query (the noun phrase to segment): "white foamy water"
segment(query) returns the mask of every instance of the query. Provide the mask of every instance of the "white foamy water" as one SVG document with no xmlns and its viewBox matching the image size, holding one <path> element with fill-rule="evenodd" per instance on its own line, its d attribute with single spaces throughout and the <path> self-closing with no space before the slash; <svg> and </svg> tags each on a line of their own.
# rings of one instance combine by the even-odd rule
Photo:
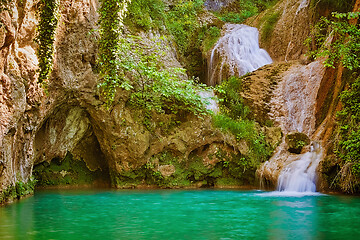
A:
<svg viewBox="0 0 360 240">
<path fill-rule="evenodd" d="M 206 109 L 210 110 L 215 114 L 219 112 L 219 108 L 215 95 L 213 91 L 202 91 L 197 94 L 202 98 L 205 104 Z"/>
<path fill-rule="evenodd" d="M 281 172 L 278 179 L 277 191 L 294 192 L 316 192 L 316 168 L 318 164 L 322 157 L 322 151 L 320 146 L 318 143 L 314 142 L 311 147 L 311 151 L 306 153 L 302 155 L 300 159 L 291 163 L 284 168 Z"/>
<path fill-rule="evenodd" d="M 288 191 L 273 191 L 269 192 L 266 192 L 255 194 L 262 197 L 299 197 L 299 198 L 307 196 L 325 196 L 327 195 L 317 192 L 306 192 Z"/>
<path fill-rule="evenodd" d="M 267 52 L 259 47 L 259 33 L 256 28 L 241 24 L 226 24 L 225 26 L 226 32 L 224 36 L 220 38 L 211 53 L 208 68 L 208 84 L 213 86 L 214 85 L 221 82 L 224 74 L 222 72 L 226 70 L 225 77 L 234 76 L 232 75 L 241 76 L 249 72 L 251 72 L 267 64 L 272 63 L 272 59 Z"/>
</svg>

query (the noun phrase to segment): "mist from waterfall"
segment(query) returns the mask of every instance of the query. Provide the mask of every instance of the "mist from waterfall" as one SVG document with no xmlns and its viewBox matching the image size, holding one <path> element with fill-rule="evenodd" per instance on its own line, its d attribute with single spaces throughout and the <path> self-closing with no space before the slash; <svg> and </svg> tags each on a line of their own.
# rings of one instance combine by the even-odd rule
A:
<svg viewBox="0 0 360 240">
<path fill-rule="evenodd" d="M 221 37 L 211 52 L 211 54 L 208 63 L 208 73 L 207 84 L 213 86 L 219 83 L 225 78 L 232 76 L 241 76 L 253 71 L 267 64 L 272 63 L 272 59 L 267 52 L 259 47 L 259 33 L 256 28 L 241 24 L 227 24 L 223 27 L 225 28 L 225 33 L 223 37 Z"/>
</svg>

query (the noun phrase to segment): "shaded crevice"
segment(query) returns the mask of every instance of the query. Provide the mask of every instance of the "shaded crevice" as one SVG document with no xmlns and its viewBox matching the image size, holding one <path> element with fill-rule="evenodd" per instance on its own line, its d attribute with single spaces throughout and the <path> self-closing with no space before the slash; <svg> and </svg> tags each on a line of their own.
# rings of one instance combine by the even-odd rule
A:
<svg viewBox="0 0 360 240">
<path fill-rule="evenodd" d="M 37 180 L 39 186 L 80 185 L 109 186 L 110 182 L 109 168 L 108 163 L 100 147 L 99 143 L 89 119 L 89 115 L 86 110 L 77 106 L 61 105 L 55 109 L 51 115 L 44 122 L 36 134 L 34 145 L 35 149 L 35 157 L 33 173 Z"/>
</svg>

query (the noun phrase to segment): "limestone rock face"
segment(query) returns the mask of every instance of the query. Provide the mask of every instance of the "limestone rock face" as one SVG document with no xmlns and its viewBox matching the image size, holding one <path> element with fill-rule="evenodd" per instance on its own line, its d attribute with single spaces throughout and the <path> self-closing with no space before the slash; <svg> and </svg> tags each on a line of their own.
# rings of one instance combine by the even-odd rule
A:
<svg viewBox="0 0 360 240">
<path fill-rule="evenodd" d="M 177 157 L 183 166 L 190 156 L 204 154 L 204 158 L 220 149 L 227 149 L 235 154 L 247 154 L 248 149 L 245 143 L 236 141 L 234 137 L 224 134 L 213 128 L 210 118 L 202 119 L 189 116 L 174 127 L 159 127 L 160 123 L 167 121 L 166 117 L 154 114 L 151 124 L 154 130 L 147 129 L 143 123 L 144 116 L 141 110 L 131 108 L 125 104 L 129 97 L 128 92 L 119 90 L 111 109 L 106 109 L 98 87 L 99 77 L 96 72 L 98 29 L 99 0 L 70 0 L 60 1 L 60 16 L 55 38 L 54 68 L 50 77 L 47 93 L 37 84 L 38 61 L 36 56 L 35 31 L 38 21 L 36 14 L 36 0 L 16 1 L 11 12 L 5 11 L 0 13 L 1 26 L 0 33 L 0 192 L 20 181 L 27 182 L 31 176 L 34 165 L 47 166 L 54 158 L 58 161 L 67 157 L 85 162 L 86 166 L 90 171 L 107 170 L 111 175 L 116 177 L 118 173 L 136 171 L 144 166 L 162 152 L 168 152 Z M 161 58 L 167 67 L 181 67 L 172 48 L 172 42 L 164 39 L 161 45 L 165 53 Z M 153 171 L 158 170 L 165 177 L 170 177 L 178 170 L 171 163 L 160 163 Z M 156 32 L 144 33 L 138 33 L 143 40 L 143 46 L 152 47 L 153 42 L 149 40 L 154 37 L 160 39 L 161 34 Z M 65 171 L 60 171 L 61 174 L 68 176 Z M 216 148 L 208 147 L 216 144 Z M 208 163 L 204 159 L 203 166 Z"/>
<path fill-rule="evenodd" d="M 204 5 L 207 10 L 214 11 L 219 11 L 223 8 L 234 2 L 236 0 L 206 0 L 204 4 Z"/>
<path fill-rule="evenodd" d="M 248 20 L 247 24 L 258 28 L 260 33 L 260 43 L 261 47 L 265 48 L 273 59 L 274 61 L 293 60 L 304 58 L 304 55 L 307 51 L 304 41 L 309 35 L 310 31 L 310 27 L 313 21 L 310 6 L 311 0 L 280 0 L 275 6 L 267 10 L 255 17 Z"/>
<path fill-rule="evenodd" d="M 45 105 L 41 105 L 45 94 L 41 88 L 37 85 L 37 59 L 35 53 L 35 45 L 33 41 L 37 22 L 35 15 L 35 5 L 37 1 L 28 0 L 26 1 L 17 1 L 13 3 L 12 11 L 1 11 L 0 16 L 1 25 L 0 32 L 0 160 L 3 166 L 0 177 L 0 190 L 4 189 L 18 181 L 26 181 L 30 178 L 33 162 L 34 152 L 33 139 L 38 126 L 42 118 L 42 113 L 45 109 Z"/>
</svg>

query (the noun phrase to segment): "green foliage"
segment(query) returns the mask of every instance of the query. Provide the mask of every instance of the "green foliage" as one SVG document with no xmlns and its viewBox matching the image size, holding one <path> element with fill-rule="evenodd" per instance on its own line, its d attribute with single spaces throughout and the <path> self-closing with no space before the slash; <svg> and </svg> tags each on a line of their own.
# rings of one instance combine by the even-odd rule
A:
<svg viewBox="0 0 360 240">
<path fill-rule="evenodd" d="M 239 95 L 242 89 L 241 84 L 243 79 L 233 76 L 228 79 L 229 80 L 223 81 L 220 86 L 219 84 L 216 88 L 217 95 L 221 103 L 220 108 L 221 112 L 225 114 L 231 118 L 236 120 L 239 119 L 246 119 L 250 111 L 248 107 L 244 104 L 243 100 Z"/>
<path fill-rule="evenodd" d="M 273 6 L 278 0 L 239 0 L 232 4 L 232 7 L 226 9 L 218 13 L 215 13 L 220 19 L 226 22 L 237 23 L 243 23 L 246 19 L 255 15 Z"/>
<path fill-rule="evenodd" d="M 197 14 L 202 11 L 204 0 L 189 0 L 187 1 L 179 1 L 179 3 L 172 7 L 171 10 L 166 13 L 166 24 L 167 28 L 174 38 L 181 53 L 185 53 L 190 47 L 191 41 L 189 41 L 196 33 L 200 26 L 197 20 Z"/>
<path fill-rule="evenodd" d="M 256 137 L 257 136 L 257 132 L 255 128 L 255 124 L 253 121 L 249 120 L 240 120 L 242 119 L 235 120 L 232 118 L 226 115 L 220 114 L 214 116 L 214 123 L 215 127 L 217 127 L 223 130 L 231 132 L 236 138 L 237 140 L 246 139 L 252 139 Z"/>
<path fill-rule="evenodd" d="M 178 76 L 184 74 L 184 70 L 179 68 L 171 68 L 163 69 L 159 59 L 161 55 L 161 50 L 155 47 L 151 49 L 152 53 L 138 43 L 141 39 L 129 36 L 128 38 L 124 38 L 119 41 L 119 46 L 118 57 L 116 60 L 116 64 L 119 70 L 117 77 L 119 81 L 118 85 L 127 90 L 131 90 L 131 94 L 129 103 L 133 106 L 145 110 L 148 114 L 153 111 L 160 113 L 170 113 L 174 114 L 191 113 L 200 117 L 208 113 L 204 105 L 204 100 L 198 95 L 198 91 L 204 90 L 205 85 L 196 85 L 193 80 L 183 80 Z M 103 82 L 101 86 L 106 86 L 114 82 Z M 161 45 L 161 39 L 159 39 L 158 45 Z"/>
<path fill-rule="evenodd" d="M 204 52 L 206 52 L 210 50 L 218 40 L 219 39 L 221 35 L 221 31 L 218 27 L 214 26 L 213 26 L 209 28 L 207 26 L 203 26 L 205 27 L 202 27 L 200 32 L 198 36 L 198 41 L 202 42 L 203 53 Z"/>
<path fill-rule="evenodd" d="M 39 63 L 39 73 L 38 82 L 46 86 L 45 82 L 48 78 L 52 70 L 53 62 L 54 47 L 53 45 L 55 37 L 55 34 L 58 22 L 58 11 L 59 5 L 58 0 L 40 0 L 39 5 L 40 11 L 39 15 L 40 19 L 35 40 L 38 44 L 37 55 Z"/>
<path fill-rule="evenodd" d="M 206 110 L 203 104 L 203 101 L 197 93 L 200 89 L 199 85 L 196 87 L 193 80 L 181 80 L 179 75 L 183 75 L 184 70 L 179 68 L 167 69 L 163 69 L 158 57 L 162 55 L 162 51 L 159 46 L 165 40 L 160 38 L 153 49 L 148 49 L 141 44 L 141 39 L 133 36 L 129 36 L 125 38 L 119 39 L 120 33 L 119 25 L 121 21 L 121 17 L 119 13 L 122 9 L 123 0 L 114 1 L 104 0 L 100 10 L 100 32 L 101 38 L 99 43 L 100 47 L 99 61 L 100 69 L 100 73 L 103 77 L 102 81 L 99 85 L 103 90 L 108 106 L 111 104 L 115 96 L 116 88 L 121 87 L 126 90 L 131 91 L 131 95 L 129 103 L 134 106 L 146 110 L 148 116 L 150 111 L 155 111 L 161 113 L 170 113 L 177 114 L 180 112 L 189 112 L 199 116 L 206 114 Z M 159 15 L 163 7 L 160 7 L 155 0 L 148 8 L 151 13 L 156 8 Z M 132 7 L 137 9 L 146 8 L 145 4 L 141 1 L 136 1 Z M 189 1 L 185 5 L 190 9 L 195 8 Z"/>
<path fill-rule="evenodd" d="M 338 120 L 340 132 L 340 140 L 338 143 L 336 152 L 339 157 L 346 162 L 350 162 L 353 163 L 353 171 L 355 174 L 359 174 L 360 154 L 360 77 L 358 77 L 352 85 L 350 89 L 346 90 L 341 93 L 341 100 L 343 103 L 343 109 L 337 113 Z M 360 177 L 360 175 L 357 176 Z"/>
<path fill-rule="evenodd" d="M 101 0 L 101 5 L 99 10 L 100 18 L 99 23 L 100 27 L 99 54 L 98 62 L 100 74 L 103 78 L 103 82 L 101 85 L 103 88 L 103 92 L 106 98 L 109 99 L 110 104 L 115 96 L 116 88 L 120 86 L 121 82 L 118 75 L 119 73 L 119 67 L 117 62 L 117 58 L 119 49 L 119 40 L 120 38 L 122 21 L 125 14 L 126 5 L 129 0 Z"/>
<path fill-rule="evenodd" d="M 8 187 L 0 192 L 0 205 L 7 202 L 11 201 L 15 199 L 19 199 L 24 196 L 28 195 L 33 194 L 35 186 L 37 182 L 37 180 L 33 177 L 31 177 L 26 183 L 22 181 L 18 181 L 13 185 L 8 186 Z"/>
<path fill-rule="evenodd" d="M 33 193 L 35 188 L 35 186 L 37 182 L 37 181 L 33 176 L 28 180 L 29 181 L 25 183 L 21 181 L 16 182 L 15 185 L 16 193 L 18 197 L 19 198 L 23 196 L 25 196 Z"/>
<path fill-rule="evenodd" d="M 325 10 L 333 11 L 346 12 L 351 11 L 354 4 L 355 0 L 348 0 L 344 1 L 338 0 L 311 0 L 310 3 L 310 8 L 313 8 L 324 11 Z"/>
<path fill-rule="evenodd" d="M 257 128 L 255 121 L 248 119 L 248 115 L 250 111 L 248 107 L 244 105 L 242 97 L 240 95 L 242 78 L 232 77 L 227 80 L 222 82 L 216 89 L 220 104 L 220 108 L 221 114 L 215 115 L 213 117 L 214 126 L 231 133 L 235 136 L 238 141 L 245 140 L 249 146 L 249 150 L 246 162 L 252 166 L 257 166 L 262 162 L 269 158 L 273 149 L 265 141 L 265 137 Z"/>
<path fill-rule="evenodd" d="M 164 13 L 165 9 L 165 5 L 162 0 L 132 0 L 128 8 L 128 14 L 124 20 L 124 22 L 127 26 L 131 26 L 144 29 L 145 31 L 149 30 L 153 28 L 158 28 L 162 26 L 165 20 Z"/>
<path fill-rule="evenodd" d="M 358 57 L 360 53 L 360 30 L 358 25 L 349 23 L 350 18 L 351 19 L 359 18 L 360 12 L 352 12 L 348 13 L 332 13 L 332 18 L 328 19 L 329 18 L 322 17 L 319 22 L 314 28 L 311 37 L 306 40 L 307 45 L 315 49 L 308 54 L 314 58 L 323 57 L 327 57 L 324 63 L 326 67 L 330 67 L 335 68 L 336 64 L 340 62 L 345 67 L 351 70 L 360 69 L 360 62 Z M 329 43 L 325 41 L 330 35 L 334 39 Z"/>
<path fill-rule="evenodd" d="M 235 8 L 236 11 L 230 11 L 226 10 L 217 15 L 221 18 L 220 19 L 226 22 L 237 23 L 241 23 L 245 21 L 248 18 L 255 15 L 259 12 L 259 10 L 255 3 L 255 1 L 251 0 L 240 0 L 236 2 L 237 6 Z"/>
<path fill-rule="evenodd" d="M 355 21 L 360 17 L 360 12 L 339 13 L 333 12 L 330 18 L 322 17 L 319 22 L 314 28 L 311 37 L 307 39 L 306 44 L 312 49 L 316 49 L 310 52 L 310 56 L 314 58 L 325 57 L 324 66 L 335 68 L 340 64 L 346 68 L 347 75 L 346 80 L 352 85 L 340 94 L 340 99 L 343 105 L 342 110 L 337 112 L 338 134 L 335 140 L 335 144 L 334 152 L 340 161 L 336 162 L 339 167 L 337 175 L 333 180 L 334 184 L 344 191 L 348 192 L 352 192 L 359 188 L 360 170 L 360 76 L 359 72 L 360 68 L 360 62 L 358 58 L 360 54 L 360 33 L 359 24 Z M 335 4 L 335 1 L 327 1 L 330 3 Z M 347 6 L 350 10 L 353 6 Z M 341 4 L 339 0 L 336 4 Z M 321 3 L 325 3 L 325 1 L 320 1 Z"/>
<path fill-rule="evenodd" d="M 318 48 L 312 52 L 313 56 L 318 57 L 326 56 L 327 57 L 324 63 L 325 66 L 334 68 L 339 63 L 354 73 L 352 76 L 355 76 L 355 80 L 350 89 L 346 90 L 341 93 L 341 100 L 343 104 L 343 109 L 337 113 L 340 135 L 340 139 L 336 146 L 336 153 L 340 158 L 346 162 L 350 162 L 354 164 L 354 172 L 358 172 L 356 167 L 360 161 L 360 78 L 358 72 L 360 68 L 360 62 L 358 58 L 360 54 L 360 30 L 356 24 L 349 23 L 349 20 L 360 17 L 360 12 L 351 12 L 347 13 L 332 13 L 332 19 L 322 17 L 320 23 L 315 26 L 313 36 L 313 40 Z M 326 40 L 329 35 L 334 38 L 330 43 L 326 43 Z"/>
</svg>

